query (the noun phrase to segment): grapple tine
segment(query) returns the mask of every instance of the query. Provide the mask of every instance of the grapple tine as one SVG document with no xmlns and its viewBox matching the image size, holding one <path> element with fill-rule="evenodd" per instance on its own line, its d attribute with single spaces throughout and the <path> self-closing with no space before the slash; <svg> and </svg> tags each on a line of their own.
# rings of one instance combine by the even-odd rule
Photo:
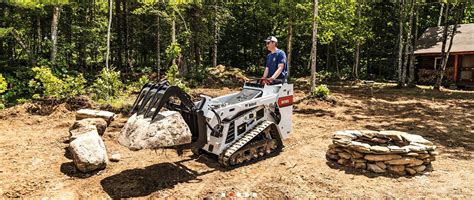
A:
<svg viewBox="0 0 474 200">
<path fill-rule="evenodd" d="M 140 91 L 140 92 L 134 103 L 130 112 L 132 114 L 136 112 L 143 99 L 146 95 L 148 92 L 150 88 L 153 84 L 152 83 L 148 83 L 144 85 Z"/>
</svg>

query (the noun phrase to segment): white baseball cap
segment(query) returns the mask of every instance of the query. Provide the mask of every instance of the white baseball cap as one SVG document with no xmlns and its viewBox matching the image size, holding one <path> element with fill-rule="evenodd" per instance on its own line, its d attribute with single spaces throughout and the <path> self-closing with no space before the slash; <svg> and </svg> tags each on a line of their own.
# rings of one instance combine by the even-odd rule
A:
<svg viewBox="0 0 474 200">
<path fill-rule="evenodd" d="M 273 42 L 278 42 L 277 38 L 273 36 L 269 36 L 265 41 L 266 42 L 272 41 Z"/>
</svg>

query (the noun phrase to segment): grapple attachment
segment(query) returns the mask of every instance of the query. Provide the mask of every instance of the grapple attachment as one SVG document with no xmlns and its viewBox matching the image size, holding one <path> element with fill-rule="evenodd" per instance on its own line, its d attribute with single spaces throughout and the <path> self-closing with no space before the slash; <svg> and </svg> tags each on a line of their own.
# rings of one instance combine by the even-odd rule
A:
<svg viewBox="0 0 474 200">
<path fill-rule="evenodd" d="M 135 101 L 131 110 L 131 114 L 137 113 L 137 115 L 142 115 L 146 118 L 151 117 L 153 121 L 163 106 L 169 110 L 180 111 L 178 112 L 185 111 L 189 112 L 193 111 L 195 106 L 191 99 L 189 95 L 176 86 L 171 86 L 167 81 L 163 81 L 159 84 L 149 83 L 145 84 L 141 90 L 139 95 Z M 179 99 L 180 103 L 173 102 L 171 97 Z"/>
<path fill-rule="evenodd" d="M 170 110 L 179 112 L 189 127 L 192 134 L 192 144 L 184 145 L 180 148 L 201 148 L 207 142 L 206 125 L 205 118 L 202 111 L 199 107 L 204 103 L 202 102 L 196 106 L 193 102 L 190 96 L 177 86 L 173 86 L 168 83 L 168 81 L 163 81 L 157 84 L 153 83 L 148 83 L 143 86 L 137 98 L 134 103 L 130 113 L 131 114 L 143 115 L 144 118 L 151 118 L 152 123 L 156 119 L 158 114 L 163 107 Z"/>
</svg>

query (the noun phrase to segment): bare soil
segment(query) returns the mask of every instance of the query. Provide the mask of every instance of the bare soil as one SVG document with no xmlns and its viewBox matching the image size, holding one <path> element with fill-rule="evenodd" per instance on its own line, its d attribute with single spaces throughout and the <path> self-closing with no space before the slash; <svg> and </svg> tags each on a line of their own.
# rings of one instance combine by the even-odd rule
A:
<svg viewBox="0 0 474 200">
<path fill-rule="evenodd" d="M 74 121 L 74 112 L 61 105 L 41 115 L 27 112 L 31 106 L 27 104 L 0 111 L 0 197 L 40 198 L 45 197 L 74 199 L 81 198 L 172 197 L 187 198 L 219 197 L 222 192 L 255 192 L 257 197 L 286 198 L 323 197 L 366 197 L 370 198 L 391 197 L 447 197 L 470 198 L 474 197 L 474 163 L 472 159 L 474 148 L 474 92 L 447 91 L 439 92 L 419 88 L 405 89 L 395 89 L 385 86 L 375 87 L 373 97 L 368 87 L 333 85 L 331 102 L 304 98 L 305 94 L 300 91 L 295 94 L 296 102 L 293 115 L 293 131 L 291 137 L 285 141 L 285 148 L 281 154 L 258 162 L 230 170 L 219 167 L 215 161 L 205 156 L 195 158 L 190 151 L 179 157 L 173 150 L 153 150 L 131 151 L 118 144 L 116 138 L 127 117 L 120 115 L 109 127 L 103 137 L 109 154 L 120 153 L 122 157 L 121 162 L 110 162 L 105 170 L 85 175 L 77 171 L 65 151 L 68 145 L 68 129 Z M 415 177 L 382 175 L 345 168 L 327 161 L 325 153 L 335 131 L 347 129 L 399 130 L 418 134 L 436 143 L 440 154 L 433 163 L 433 171 Z M 196 89 L 192 91 L 216 96 L 229 93 L 238 89 Z"/>
</svg>

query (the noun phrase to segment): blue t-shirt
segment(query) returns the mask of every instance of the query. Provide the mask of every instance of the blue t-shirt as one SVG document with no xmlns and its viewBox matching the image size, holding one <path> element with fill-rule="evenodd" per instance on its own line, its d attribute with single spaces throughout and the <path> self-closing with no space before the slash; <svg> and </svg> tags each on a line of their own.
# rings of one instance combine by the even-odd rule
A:
<svg viewBox="0 0 474 200">
<path fill-rule="evenodd" d="M 268 78 L 272 77 L 275 72 L 277 71 L 278 67 L 278 65 L 283 63 L 284 65 L 284 67 L 282 71 L 278 77 L 276 78 L 279 79 L 285 79 L 288 73 L 288 65 L 285 52 L 283 50 L 277 49 L 275 53 L 269 53 L 267 56 L 266 63 L 266 67 L 270 68 L 269 69 L 269 72 L 267 76 L 267 78 Z"/>
</svg>

